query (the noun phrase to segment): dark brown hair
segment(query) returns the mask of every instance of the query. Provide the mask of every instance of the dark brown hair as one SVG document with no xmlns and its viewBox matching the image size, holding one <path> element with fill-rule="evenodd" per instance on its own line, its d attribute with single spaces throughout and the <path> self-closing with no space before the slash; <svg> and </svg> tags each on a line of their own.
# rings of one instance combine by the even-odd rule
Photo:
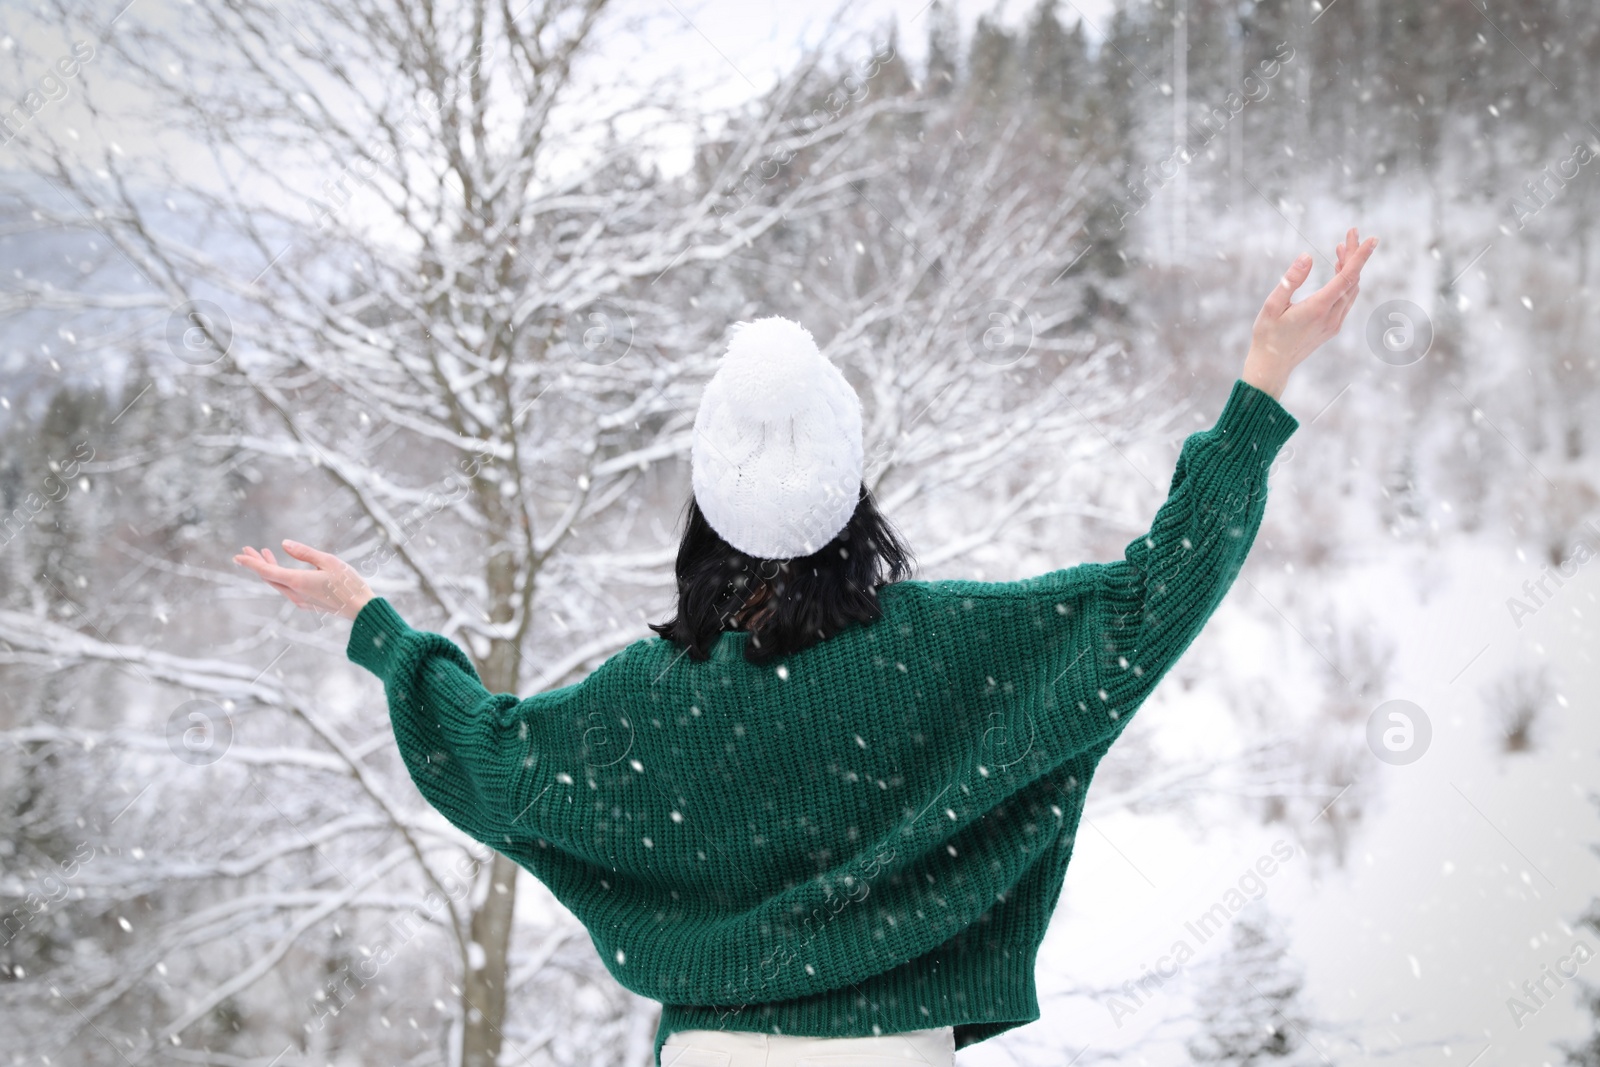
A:
<svg viewBox="0 0 1600 1067">
<path fill-rule="evenodd" d="M 779 560 L 756 558 L 734 548 L 712 528 L 691 496 L 676 562 L 677 612 L 671 620 L 650 627 L 661 636 L 684 647 L 692 659 L 705 661 L 724 630 L 748 631 L 745 659 L 758 663 L 801 651 L 856 623 L 868 624 L 881 617 L 877 589 L 910 576 L 914 561 L 863 484 L 853 516 L 833 541 L 808 556 Z"/>
</svg>

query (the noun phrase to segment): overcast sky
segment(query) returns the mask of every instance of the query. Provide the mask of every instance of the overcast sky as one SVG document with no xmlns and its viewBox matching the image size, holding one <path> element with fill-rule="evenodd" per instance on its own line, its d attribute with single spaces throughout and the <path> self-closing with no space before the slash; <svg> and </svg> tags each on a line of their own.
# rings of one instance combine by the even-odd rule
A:
<svg viewBox="0 0 1600 1067">
<path fill-rule="evenodd" d="M 726 93 L 749 92 L 752 83 L 763 88 L 808 45 L 818 41 L 833 7 L 749 2 L 745 0 L 663 0 L 656 8 L 679 24 L 678 40 L 662 52 L 692 75 L 728 82 Z M 899 21 L 900 51 L 920 64 L 925 53 L 929 0 L 858 0 L 849 4 L 840 22 L 847 28 L 882 37 L 893 19 Z M 1036 0 L 1022 2 L 953 0 L 967 38 L 978 15 L 998 10 L 1002 23 L 1019 26 L 1036 5 Z M 1098 42 L 1112 7 L 1112 0 L 1058 0 L 1058 17 L 1068 27 L 1083 16 L 1091 43 Z"/>
<path fill-rule="evenodd" d="M 586 84 L 625 91 L 664 78 L 675 78 L 684 99 L 713 111 L 732 106 L 766 91 L 806 50 L 822 40 L 835 13 L 834 50 L 845 62 L 863 62 L 887 43 L 890 24 L 898 25 L 897 51 L 919 70 L 926 54 L 930 0 L 855 0 L 837 7 L 734 0 L 637 0 L 614 6 L 593 41 L 595 46 L 579 72 Z M 133 156 L 157 154 L 168 163 L 189 157 L 197 169 L 210 169 L 209 152 L 169 140 L 166 127 L 148 128 L 138 89 L 122 84 L 110 87 L 101 74 L 110 64 L 102 46 L 111 34 L 134 24 L 178 34 L 193 24 L 183 3 L 172 0 L 135 0 L 106 6 L 102 23 L 72 27 L 71 37 L 101 47 L 100 56 L 84 64 L 78 81 L 87 81 L 103 114 L 97 131 L 81 106 L 78 86 L 68 79 L 66 98 L 51 101 L 32 123 L 57 137 L 70 136 L 67 147 L 95 156 L 113 139 L 121 151 Z M 56 26 L 36 23 L 36 14 L 18 6 L 0 4 L 0 58 L 0 100 L 20 99 L 70 46 Z M 978 16 L 989 13 L 1010 27 L 1021 26 L 1038 0 L 947 0 L 957 11 L 965 47 Z M 1057 15 L 1066 26 L 1085 19 L 1091 49 L 1099 43 L 1114 0 L 1058 0 Z M 688 134 L 670 144 L 658 130 L 659 164 L 668 174 L 687 164 Z M 308 40 L 320 39 L 320 34 L 295 7 L 286 4 L 282 12 Z M 598 108 L 602 93 L 574 93 L 569 101 L 575 108 Z M 13 150 L 0 147 L 0 171 L 18 168 L 19 158 Z M 306 189 L 315 191 L 323 176 L 320 170 L 306 176 Z"/>
</svg>

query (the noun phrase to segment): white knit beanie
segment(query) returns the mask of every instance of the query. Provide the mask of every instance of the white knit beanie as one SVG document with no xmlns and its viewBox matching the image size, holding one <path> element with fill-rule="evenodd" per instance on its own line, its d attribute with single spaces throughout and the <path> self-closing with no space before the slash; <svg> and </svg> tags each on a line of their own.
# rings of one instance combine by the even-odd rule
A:
<svg viewBox="0 0 1600 1067">
<path fill-rule="evenodd" d="M 761 559 L 787 559 L 810 555 L 832 541 L 847 525 L 857 505 L 863 470 L 862 422 L 859 399 L 841 372 L 821 353 L 807 330 L 791 320 L 775 316 L 735 323 L 727 352 L 704 392 L 695 420 L 691 459 L 693 492 L 707 523 L 734 548 Z"/>
</svg>

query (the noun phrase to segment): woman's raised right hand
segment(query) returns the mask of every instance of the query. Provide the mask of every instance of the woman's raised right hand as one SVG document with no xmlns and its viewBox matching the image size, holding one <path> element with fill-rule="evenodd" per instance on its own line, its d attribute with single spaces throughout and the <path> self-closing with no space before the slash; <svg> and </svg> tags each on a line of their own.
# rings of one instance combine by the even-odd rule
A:
<svg viewBox="0 0 1600 1067">
<path fill-rule="evenodd" d="M 1356 227 L 1348 230 L 1345 242 L 1336 248 L 1337 270 L 1333 278 L 1316 292 L 1297 303 L 1291 303 L 1292 294 L 1308 278 L 1313 258 L 1307 253 L 1294 261 L 1268 296 L 1255 321 L 1249 350 L 1241 379 L 1279 398 L 1290 374 L 1312 351 L 1337 334 L 1359 290 L 1360 271 L 1379 243 L 1375 237 L 1359 243 Z"/>
</svg>

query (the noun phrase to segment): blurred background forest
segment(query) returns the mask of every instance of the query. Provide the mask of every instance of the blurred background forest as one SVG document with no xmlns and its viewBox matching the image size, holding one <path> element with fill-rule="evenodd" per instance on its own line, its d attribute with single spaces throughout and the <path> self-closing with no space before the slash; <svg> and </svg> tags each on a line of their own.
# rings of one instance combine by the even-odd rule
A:
<svg viewBox="0 0 1600 1067">
<path fill-rule="evenodd" d="M 1600 604 L 1600 386 L 1593 291 L 1600 13 L 1576 0 L 1167 0 L 854 10 L 825 21 L 774 71 L 720 41 L 718 9 L 576 0 L 310 3 L 299 0 L 40 0 L 1 8 L 0 406 L 0 1061 L 21 1064 L 649 1064 L 657 1008 L 616 985 L 576 921 L 535 881 L 469 844 L 419 799 L 394 749 L 380 687 L 343 658 L 346 628 L 296 611 L 229 561 L 239 546 L 295 538 L 350 559 L 411 623 L 461 642 L 491 690 L 525 693 L 572 682 L 668 613 L 694 403 L 734 321 L 778 313 L 803 322 L 863 395 L 870 485 L 917 550 L 921 577 L 1012 578 L 1121 554 L 1162 502 L 1183 437 L 1212 424 L 1242 363 L 1256 309 L 1296 253 L 1314 252 L 1313 291 L 1349 225 L 1382 239 L 1343 334 L 1304 365 L 1282 400 L 1302 424 L 1273 469 L 1266 522 L 1239 583 L 1097 775 L 1063 901 L 1039 960 L 1042 1020 L 959 1053 L 958 1063 L 1600 1063 L 1600 870 L 1596 866 Z M 1279 839 L 1296 857 L 1194 962 L 1168 976 L 1155 961 Z M 1369 743 L 1376 709 L 1400 698 L 1422 711 L 1431 729 L 1408 764 Z M 713 71 L 739 89 L 731 104 L 696 89 L 687 70 Z"/>
</svg>

